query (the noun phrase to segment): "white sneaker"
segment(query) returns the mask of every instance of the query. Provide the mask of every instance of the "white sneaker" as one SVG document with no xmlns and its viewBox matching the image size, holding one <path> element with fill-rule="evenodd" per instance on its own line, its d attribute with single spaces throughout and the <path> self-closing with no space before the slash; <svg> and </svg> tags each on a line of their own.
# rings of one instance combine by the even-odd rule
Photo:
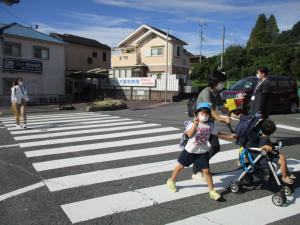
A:
<svg viewBox="0 0 300 225">
<path fill-rule="evenodd" d="M 17 130 L 18 129 L 21 129 L 22 128 L 21 125 L 16 125 Z"/>
<path fill-rule="evenodd" d="M 192 174 L 192 179 L 200 181 L 206 181 L 204 174 L 201 172 L 196 173 L 198 174 Z"/>
<path fill-rule="evenodd" d="M 27 128 L 26 124 L 23 124 L 22 128 L 26 129 Z"/>
</svg>

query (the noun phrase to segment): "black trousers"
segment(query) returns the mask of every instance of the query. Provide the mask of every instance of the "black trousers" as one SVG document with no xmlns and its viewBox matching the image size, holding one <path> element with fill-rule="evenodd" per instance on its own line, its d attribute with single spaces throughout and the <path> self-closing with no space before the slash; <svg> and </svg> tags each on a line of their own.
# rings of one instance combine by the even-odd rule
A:
<svg viewBox="0 0 300 225">
<path fill-rule="evenodd" d="M 214 155 L 220 151 L 220 146 L 219 139 L 217 135 L 211 135 L 209 139 L 209 141 L 211 145 L 211 147 L 209 153 L 209 159 L 211 159 Z M 195 174 L 199 172 L 200 170 L 200 168 L 197 168 L 196 164 L 193 164 L 193 174 Z"/>
</svg>

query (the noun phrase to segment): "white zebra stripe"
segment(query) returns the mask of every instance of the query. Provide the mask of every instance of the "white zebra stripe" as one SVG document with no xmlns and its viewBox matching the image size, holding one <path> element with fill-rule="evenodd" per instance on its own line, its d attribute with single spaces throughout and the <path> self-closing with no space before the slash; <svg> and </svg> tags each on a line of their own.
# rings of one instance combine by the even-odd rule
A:
<svg viewBox="0 0 300 225">
<path fill-rule="evenodd" d="M 227 207 L 209 212 L 194 216 L 183 220 L 177 221 L 173 223 L 169 223 L 168 225 L 184 225 L 197 224 L 214 225 L 218 224 L 227 225 L 238 225 L 242 224 L 246 225 L 269 224 L 276 221 L 290 217 L 296 215 L 300 213 L 300 187 L 295 189 L 294 197 L 288 197 L 293 203 L 285 207 L 279 207 L 274 205 L 271 200 L 272 196 L 271 195 L 261 198 L 239 204 Z M 246 221 L 245 222 L 245 218 L 251 218 Z"/>
<path fill-rule="evenodd" d="M 97 128 L 111 126 L 125 125 L 134 124 L 137 122 L 141 122 L 139 121 L 133 121 L 130 119 L 124 118 L 126 119 L 114 119 L 104 120 L 96 123 L 94 122 L 82 123 L 82 125 L 76 126 L 70 126 L 64 127 L 66 126 L 53 128 L 35 129 L 28 129 L 17 131 L 12 131 L 11 133 L 12 135 L 29 134 L 39 133 L 46 132 L 60 131 L 73 130 L 82 129 Z M 92 125 L 88 125 L 91 124 L 92 123 Z M 124 121 L 126 122 L 121 122 Z"/>
<path fill-rule="evenodd" d="M 105 182 L 118 180 L 128 178 L 163 172 L 170 171 L 174 168 L 177 162 L 175 159 L 166 161 L 137 165 L 126 167 L 111 169 L 102 170 L 85 173 L 55 178 L 44 180 L 47 186 L 51 192 L 72 188 L 76 187 L 102 183 Z M 218 153 L 215 157 L 212 158 L 211 163 L 216 163 L 231 160 L 237 158 L 237 149 L 233 149 L 235 150 L 231 150 Z"/>
<path fill-rule="evenodd" d="M 152 127 L 153 125 L 146 124 L 140 125 L 136 125 L 138 124 L 145 123 L 142 121 L 132 121 L 131 124 L 133 125 L 129 126 L 121 126 L 120 123 L 114 124 L 118 126 L 114 127 L 110 127 L 93 129 L 89 129 L 85 130 L 83 129 L 72 131 L 61 132 L 49 133 L 44 134 L 32 135 L 20 136 L 14 137 L 14 139 L 19 141 L 26 140 L 33 140 L 45 138 L 50 138 L 66 136 L 83 134 L 87 134 L 105 132 L 123 130 L 132 129 L 137 128 L 135 129 L 146 127 Z M 82 127 L 85 128 L 87 127 Z"/>
<path fill-rule="evenodd" d="M 162 128 L 146 129 L 140 130 L 116 133 L 97 135 L 86 136 L 67 138 L 57 139 L 41 141 L 30 142 L 20 143 L 20 147 L 23 148 L 37 146 L 52 145 L 64 143 L 81 142 L 85 141 L 98 140 L 112 138 L 124 137 L 137 135 L 148 134 L 152 134 L 156 133 L 173 131 L 177 131 L 179 129 L 172 127 L 164 127 Z M 135 127 L 137 128 L 145 128 L 157 126 L 161 126 L 158 124 L 142 124 L 144 125 L 139 125 Z"/>
<path fill-rule="evenodd" d="M 24 130 L 22 130 L 21 131 L 25 131 L 34 129 L 39 128 L 45 128 L 62 127 L 73 127 L 74 125 L 91 124 L 103 123 L 108 121 L 110 122 L 120 120 L 120 121 L 124 121 L 124 119 L 119 119 L 119 117 L 105 117 L 101 118 L 96 119 L 98 120 L 92 119 L 86 119 L 78 121 L 79 120 L 73 121 L 66 121 L 67 123 L 62 122 L 60 123 L 47 123 L 39 125 L 28 125 L 28 129 Z M 19 128 L 14 127 L 11 127 L 7 128 L 10 132 L 13 131 L 19 131 L 21 130 Z M 128 118 L 127 120 L 129 120 Z M 71 122 L 73 123 L 70 123 Z"/>
<path fill-rule="evenodd" d="M 185 181 L 177 182 L 177 187 L 179 191 L 175 193 L 169 192 L 165 184 L 136 190 L 127 192 L 100 197 L 76 202 L 62 205 L 61 206 L 65 213 L 71 221 L 72 223 L 76 223 L 93 219 L 113 214 L 117 212 L 129 211 L 131 210 L 138 209 L 154 205 L 181 199 L 201 194 L 208 193 L 207 183 L 193 180 L 187 180 Z M 241 172 L 240 170 L 217 175 L 213 177 L 215 189 L 220 190 L 228 187 L 232 180 L 236 179 Z M 291 168 L 295 171 L 300 171 L 300 160 L 289 159 L 287 163 L 291 163 Z M 234 211 L 236 215 L 242 212 L 239 209 Z M 241 220 L 237 220 L 238 222 L 245 221 L 245 217 Z M 271 199 L 269 199 L 269 203 L 272 204 Z M 234 221 L 236 217 L 231 216 Z M 223 217 L 228 214 L 221 214 Z M 260 210 L 264 209 L 263 207 L 258 209 Z M 223 152 L 221 152 L 216 155 L 217 156 Z M 256 204 L 254 208 L 258 208 Z M 257 214 L 252 214 L 252 217 Z M 255 224 L 261 224 L 260 222 Z"/>
</svg>

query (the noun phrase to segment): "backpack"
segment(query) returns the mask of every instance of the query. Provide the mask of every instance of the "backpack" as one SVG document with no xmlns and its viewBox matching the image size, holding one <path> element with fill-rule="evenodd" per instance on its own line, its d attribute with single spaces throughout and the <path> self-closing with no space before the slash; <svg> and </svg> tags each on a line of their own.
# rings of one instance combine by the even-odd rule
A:
<svg viewBox="0 0 300 225">
<path fill-rule="evenodd" d="M 190 120 L 191 121 L 184 121 L 184 131 L 181 138 L 179 142 L 179 147 L 182 151 L 183 150 L 188 142 L 188 141 L 190 138 L 186 133 L 186 128 L 192 123 L 194 122 Z M 214 122 L 211 120 L 209 120 L 208 123 L 210 127 L 211 132 L 211 134 L 214 128 Z"/>
<path fill-rule="evenodd" d="M 190 117 L 194 116 L 194 111 L 195 113 L 197 103 L 197 99 L 196 97 L 192 97 L 192 99 L 191 97 L 187 103 L 188 111 L 188 116 Z"/>
<path fill-rule="evenodd" d="M 237 125 L 235 131 L 236 136 L 237 134 L 237 141 L 240 145 L 244 146 L 248 141 L 250 137 L 253 137 L 253 133 L 258 136 L 259 130 L 255 129 L 259 123 L 259 122 L 261 118 L 261 114 L 258 113 L 253 115 L 253 114 L 246 115 L 241 117 L 239 122 Z"/>
</svg>

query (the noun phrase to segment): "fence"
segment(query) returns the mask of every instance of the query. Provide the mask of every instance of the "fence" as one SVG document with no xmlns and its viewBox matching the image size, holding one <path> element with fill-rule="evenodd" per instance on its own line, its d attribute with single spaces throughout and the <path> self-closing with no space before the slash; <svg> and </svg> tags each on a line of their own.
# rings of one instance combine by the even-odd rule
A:
<svg viewBox="0 0 300 225">
<path fill-rule="evenodd" d="M 30 101 L 26 104 L 31 105 L 58 105 L 59 107 L 65 105 L 72 105 L 73 103 L 73 99 L 72 95 L 68 95 L 52 94 L 41 94 L 39 95 L 29 95 L 29 97 Z M 9 95 L 0 95 L 0 105 L 5 106 L 7 106 L 11 104 L 11 96 Z"/>
</svg>

